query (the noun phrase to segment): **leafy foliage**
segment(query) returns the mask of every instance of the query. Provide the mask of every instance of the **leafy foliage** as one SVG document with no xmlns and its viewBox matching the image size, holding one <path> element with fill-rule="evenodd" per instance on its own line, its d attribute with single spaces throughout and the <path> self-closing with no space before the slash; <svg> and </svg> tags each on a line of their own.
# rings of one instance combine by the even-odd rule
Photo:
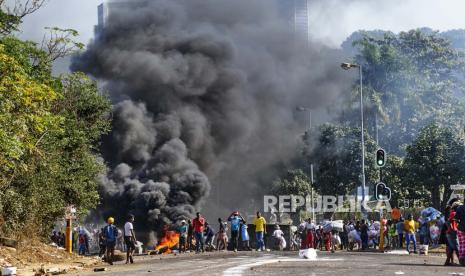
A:
<svg viewBox="0 0 465 276">
<path fill-rule="evenodd" d="M 1 225 L 0 232 L 7 235 L 29 234 L 28 230 L 37 233 L 46 234 L 58 218 L 62 217 L 66 206 L 72 204 L 84 215 L 90 208 L 95 207 L 99 200 L 97 178 L 106 169 L 97 156 L 100 137 L 110 130 L 109 120 L 110 104 L 108 98 L 100 93 L 95 82 L 81 73 L 75 73 L 58 77 L 52 77 L 50 52 L 43 51 L 34 43 L 20 40 L 10 35 L 0 36 L 0 215 L 5 223 Z M 67 44 L 71 41 L 62 40 L 58 43 Z"/>
<path fill-rule="evenodd" d="M 17 16 L 10 14 L 7 13 L 0 9 L 0 34 L 5 35 L 9 34 L 14 31 L 18 31 L 18 26 L 21 22 L 21 18 Z"/>
<path fill-rule="evenodd" d="M 345 126 L 330 124 L 325 124 L 320 127 L 320 134 L 314 150 L 310 158 L 316 165 L 316 170 L 317 180 L 315 186 L 320 194 L 327 195 L 346 195 L 357 187 L 361 185 L 361 136 L 360 129 Z M 365 172 L 367 185 L 374 182 L 377 178 L 377 172 L 375 169 L 375 160 L 374 155 L 367 154 L 365 161 Z M 374 152 L 376 148 L 375 142 L 365 133 L 365 146 L 367 152 Z"/>
<path fill-rule="evenodd" d="M 465 53 L 453 46 L 461 43 L 460 31 L 440 34 L 429 29 L 419 29 L 397 34 L 383 31 L 363 32 L 354 33 L 343 45 L 344 52 L 355 55 L 354 62 L 362 66 L 363 78 L 366 150 L 366 186 L 372 186 L 381 180 L 392 189 L 391 205 L 398 206 L 403 199 L 420 199 L 426 206 L 431 205 L 439 209 L 443 208 L 450 194 L 449 185 L 464 181 L 464 172 L 463 119 L 465 112 L 464 97 Z M 354 189 L 361 184 L 360 106 L 356 104 L 360 96 L 359 83 L 354 83 L 351 98 L 344 107 L 341 115 L 334 123 L 322 125 L 318 130 L 304 136 L 304 160 L 297 163 L 301 165 L 311 162 L 315 167 L 315 186 L 321 194 L 337 195 L 354 194 Z M 380 146 L 387 151 L 387 162 L 385 167 L 380 170 L 374 164 L 375 151 Z M 379 131 L 379 145 L 373 139 L 377 133 L 377 126 Z M 454 38 L 454 45 L 449 41 L 448 37 Z"/>
<path fill-rule="evenodd" d="M 64 29 L 56 27 L 49 27 L 45 28 L 49 31 L 48 35 L 44 35 L 42 42 L 41 48 L 47 53 L 47 57 L 49 61 L 54 61 L 58 59 L 69 55 L 76 51 L 84 48 L 84 43 L 76 42 L 75 40 L 79 35 L 77 31 L 73 29 Z"/>
<path fill-rule="evenodd" d="M 437 123 L 432 123 L 423 129 L 413 143 L 407 147 L 407 154 L 405 159 L 406 179 L 406 184 L 416 191 L 423 191 L 414 197 L 427 201 L 431 198 L 433 207 L 438 209 L 444 207 L 450 195 L 449 185 L 459 183 L 465 179 L 464 169 L 465 163 L 465 142 L 457 136 L 451 128 L 445 127 L 440 127 Z M 441 190 L 445 196 L 441 199 L 440 194 Z"/>
<path fill-rule="evenodd" d="M 1 151 L 0 160 L 0 182 L 2 186 L 8 185 L 11 178 L 20 171 L 25 173 L 29 171 L 28 162 L 31 155 L 43 153 L 38 145 L 47 133 L 52 132 L 59 131 L 58 127 L 61 123 L 61 118 L 51 112 L 52 103 L 58 96 L 56 92 L 48 85 L 43 83 L 39 80 L 35 80 L 33 76 L 28 75 L 27 68 L 23 68 L 16 58 L 8 54 L 5 50 L 4 45 L 0 45 L 0 126 L 0 147 Z"/>
<path fill-rule="evenodd" d="M 381 130 L 380 144 L 384 146 L 388 152 L 399 155 L 404 155 L 406 145 L 412 142 L 421 128 L 434 121 L 441 123 L 460 122 L 464 109 L 464 104 L 456 95 L 463 95 L 464 84 L 463 79 L 458 76 L 465 74 L 464 53 L 453 48 L 448 40 L 441 37 L 436 33 L 424 33 L 419 30 L 413 30 L 408 32 L 401 32 L 398 36 L 387 32 L 382 39 L 377 39 L 367 36 L 355 42 L 355 46 L 360 47 L 360 53 L 356 58 L 357 62 L 363 65 L 364 85 L 366 100 L 366 112 L 368 131 L 373 134 L 375 130 L 375 117 L 379 118 L 378 123 Z M 356 112 L 353 116 L 345 117 L 350 121 L 355 121 Z"/>
<path fill-rule="evenodd" d="M 304 172 L 300 170 L 291 170 L 287 172 L 285 177 L 281 179 L 276 180 L 273 184 L 273 190 L 274 194 L 279 195 L 294 195 L 305 196 L 309 193 L 310 189 L 310 180 Z"/>
<path fill-rule="evenodd" d="M 287 195 L 307 197 L 310 193 L 310 180 L 305 173 L 301 170 L 289 170 L 286 175 L 282 178 L 277 180 L 273 183 L 273 187 L 272 189 L 273 193 L 277 196 L 282 195 Z M 305 206 L 300 206 L 296 208 L 293 219 L 297 221 L 301 218 L 296 216 L 305 210 Z"/>
</svg>

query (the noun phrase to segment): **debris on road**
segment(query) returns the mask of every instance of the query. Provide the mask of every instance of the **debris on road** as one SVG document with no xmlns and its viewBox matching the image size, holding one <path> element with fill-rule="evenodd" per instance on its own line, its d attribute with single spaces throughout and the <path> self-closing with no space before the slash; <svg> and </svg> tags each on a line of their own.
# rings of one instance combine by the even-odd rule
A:
<svg viewBox="0 0 465 276">
<path fill-rule="evenodd" d="M 304 249 L 299 251 L 299 256 L 300 258 L 309 259 L 313 260 L 317 258 L 317 254 L 315 249 L 311 248 L 309 249 Z"/>
<path fill-rule="evenodd" d="M 43 265 L 41 268 L 32 270 L 35 272 L 35 276 L 42 276 L 47 275 L 45 276 L 51 275 L 55 275 L 66 274 L 67 272 L 67 270 L 65 269 L 61 269 L 57 267 L 49 268 L 45 268 Z"/>
<path fill-rule="evenodd" d="M 1 270 L 1 275 L 12 276 L 16 276 L 17 274 L 16 275 L 17 268 L 15 267 L 8 266 L 10 267 L 3 267 Z"/>
</svg>

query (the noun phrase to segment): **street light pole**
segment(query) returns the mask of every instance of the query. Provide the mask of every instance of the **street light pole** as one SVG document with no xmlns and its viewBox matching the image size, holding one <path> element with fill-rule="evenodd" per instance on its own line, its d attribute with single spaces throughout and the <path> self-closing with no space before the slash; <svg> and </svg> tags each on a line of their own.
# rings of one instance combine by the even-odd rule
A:
<svg viewBox="0 0 465 276">
<path fill-rule="evenodd" d="M 313 164 L 309 161 L 311 160 L 307 160 L 310 170 L 310 179 L 311 177 L 310 186 L 310 195 L 311 199 L 310 200 L 310 204 L 312 207 L 312 221 L 315 222 L 315 214 L 313 202 L 313 184 L 314 180 L 313 173 Z M 312 112 L 310 108 L 306 107 L 297 107 L 296 110 L 299 111 L 308 111 L 309 113 L 309 127 L 308 134 L 309 136 L 312 128 Z"/>
<path fill-rule="evenodd" d="M 367 217 L 365 206 L 365 189 L 366 185 L 365 174 L 365 153 L 364 130 L 364 123 L 363 100 L 363 79 L 362 66 L 357 64 L 343 63 L 342 62 L 341 66 L 343 69 L 348 70 L 352 68 L 359 68 L 360 86 L 360 103 L 361 125 L 361 132 L 362 164 L 362 195 L 361 208 L 362 214 L 364 219 L 368 218 Z"/>
<path fill-rule="evenodd" d="M 364 122 L 363 101 L 363 78 L 362 67 L 363 66 L 359 65 L 360 85 L 360 101 L 361 123 L 361 136 L 362 158 L 362 203 L 361 207 L 364 218 L 366 220 L 367 216 L 365 208 L 365 189 L 366 185 L 365 168 L 365 152 L 364 131 Z"/>
<path fill-rule="evenodd" d="M 313 223 L 316 223 L 315 218 L 315 209 L 313 203 L 313 184 L 314 180 L 313 173 L 313 164 L 310 164 L 311 176 L 311 187 L 310 185 L 311 191 L 311 198 L 312 214 L 312 219 Z"/>
</svg>

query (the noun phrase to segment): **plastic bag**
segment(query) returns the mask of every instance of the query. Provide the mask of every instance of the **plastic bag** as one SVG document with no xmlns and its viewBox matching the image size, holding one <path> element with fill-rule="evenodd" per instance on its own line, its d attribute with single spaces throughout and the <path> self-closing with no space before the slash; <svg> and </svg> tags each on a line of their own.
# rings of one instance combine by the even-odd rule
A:
<svg viewBox="0 0 465 276">
<path fill-rule="evenodd" d="M 143 243 L 139 241 L 137 241 L 135 245 L 137 254 L 143 254 Z"/>
<path fill-rule="evenodd" d="M 332 221 L 332 229 L 339 232 L 343 232 L 344 227 L 343 222 L 342 220 L 335 220 L 337 221 Z"/>
<path fill-rule="evenodd" d="M 285 238 L 282 236 L 280 238 L 280 242 L 281 248 L 285 249 L 287 245 Z"/>
<path fill-rule="evenodd" d="M 323 227 L 323 232 L 326 233 L 331 232 L 332 230 L 332 224 L 333 223 L 330 222 L 326 223 Z"/>
<path fill-rule="evenodd" d="M 379 232 L 375 230 L 372 230 L 368 231 L 368 237 L 371 239 L 376 237 L 379 236 Z"/>
<path fill-rule="evenodd" d="M 315 249 L 311 248 L 309 249 L 307 249 L 299 250 L 299 256 L 300 258 L 309 259 L 313 259 L 313 260 L 317 258 L 317 255 Z"/>
<path fill-rule="evenodd" d="M 348 232 L 350 232 L 354 230 L 355 230 L 355 226 L 351 224 L 348 226 Z"/>
<path fill-rule="evenodd" d="M 441 216 L 441 212 L 440 212 L 434 208 L 430 207 L 426 208 L 421 211 L 421 217 L 425 219 L 426 222 L 436 220 L 440 218 Z"/>
<path fill-rule="evenodd" d="M 351 231 L 350 231 L 348 235 L 349 241 L 354 242 L 361 242 L 361 239 L 359 234 L 355 229 Z"/>
</svg>

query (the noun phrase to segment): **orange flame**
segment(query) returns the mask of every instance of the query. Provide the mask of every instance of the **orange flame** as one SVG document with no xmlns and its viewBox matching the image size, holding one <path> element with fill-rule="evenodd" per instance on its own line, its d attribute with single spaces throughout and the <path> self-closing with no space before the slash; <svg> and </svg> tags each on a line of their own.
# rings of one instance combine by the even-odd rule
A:
<svg viewBox="0 0 465 276">
<path fill-rule="evenodd" d="M 159 252 L 163 251 L 163 254 L 167 254 L 172 252 L 172 250 L 171 249 L 177 246 L 179 242 L 179 237 L 180 237 L 179 233 L 178 233 L 174 231 L 166 231 L 164 236 L 161 239 L 158 246 L 154 249 Z"/>
</svg>

